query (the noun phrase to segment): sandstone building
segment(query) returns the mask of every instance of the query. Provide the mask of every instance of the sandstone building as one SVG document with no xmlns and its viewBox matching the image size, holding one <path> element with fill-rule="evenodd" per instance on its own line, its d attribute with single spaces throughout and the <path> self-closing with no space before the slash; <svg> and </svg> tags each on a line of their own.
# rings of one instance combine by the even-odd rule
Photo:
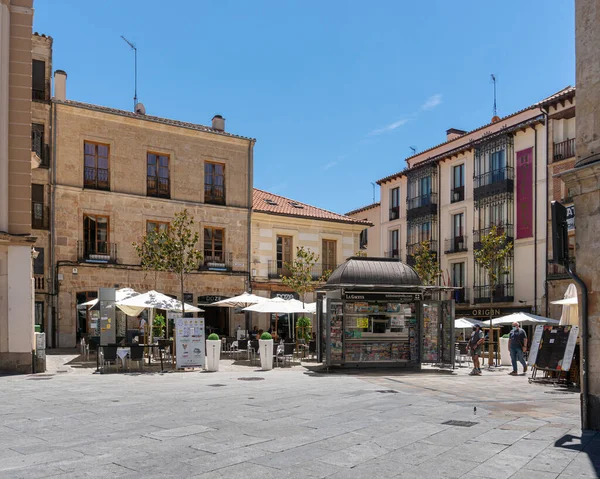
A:
<svg viewBox="0 0 600 479">
<path fill-rule="evenodd" d="M 0 371 L 31 372 L 34 330 L 33 315 L 32 258 L 32 247 L 35 239 L 32 235 L 30 208 L 32 166 L 37 166 L 36 158 L 32 158 L 30 141 L 32 90 L 32 43 L 31 32 L 33 15 L 32 0 L 0 0 L 0 7 Z"/>
</svg>

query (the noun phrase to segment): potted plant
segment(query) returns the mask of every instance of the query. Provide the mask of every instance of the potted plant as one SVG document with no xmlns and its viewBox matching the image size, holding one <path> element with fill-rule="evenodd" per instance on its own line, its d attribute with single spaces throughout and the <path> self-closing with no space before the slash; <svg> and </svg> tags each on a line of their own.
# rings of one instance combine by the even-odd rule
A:
<svg viewBox="0 0 600 479">
<path fill-rule="evenodd" d="M 261 336 L 259 340 L 259 347 L 261 366 L 262 370 L 271 370 L 273 367 L 273 341 L 272 336 L 268 332 L 264 332 Z"/>
<path fill-rule="evenodd" d="M 215 372 L 219 370 L 220 355 L 221 347 L 221 341 L 218 335 L 213 333 L 208 336 L 206 343 L 207 367 L 207 371 L 215 371 Z"/>
</svg>

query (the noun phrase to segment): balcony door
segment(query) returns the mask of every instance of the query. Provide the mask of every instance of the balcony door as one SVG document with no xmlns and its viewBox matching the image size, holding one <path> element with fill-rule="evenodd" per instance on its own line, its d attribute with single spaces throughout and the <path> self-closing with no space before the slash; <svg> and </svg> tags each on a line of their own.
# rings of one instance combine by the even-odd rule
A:
<svg viewBox="0 0 600 479">
<path fill-rule="evenodd" d="M 215 263 L 224 264 L 224 229 L 220 228 L 204 227 L 204 263 Z"/>
<path fill-rule="evenodd" d="M 277 236 L 276 241 L 277 245 L 276 256 L 277 254 L 276 261 L 277 271 L 278 275 L 289 276 L 290 273 L 288 268 L 285 265 L 286 263 L 291 264 L 293 260 L 292 254 L 292 250 L 293 238 L 290 236 Z"/>
<path fill-rule="evenodd" d="M 505 179 L 506 161 L 505 150 L 500 150 L 490 153 L 490 160 L 491 182 L 494 183 Z"/>
<path fill-rule="evenodd" d="M 332 271 L 336 269 L 336 249 L 337 242 L 334 240 L 328 240 L 324 239 L 322 242 L 322 261 L 323 271 Z"/>
<path fill-rule="evenodd" d="M 464 213 L 463 213 L 453 215 L 453 235 L 454 251 L 460 251 L 464 245 Z"/>
<path fill-rule="evenodd" d="M 392 230 L 390 233 L 390 253 L 389 253 L 391 258 L 399 258 L 399 241 L 400 243 L 399 234 L 399 230 L 395 229 L 397 230 Z"/>
<path fill-rule="evenodd" d="M 84 252 L 86 256 L 91 255 L 109 255 L 109 218 L 105 216 L 95 215 L 84 215 Z"/>
</svg>

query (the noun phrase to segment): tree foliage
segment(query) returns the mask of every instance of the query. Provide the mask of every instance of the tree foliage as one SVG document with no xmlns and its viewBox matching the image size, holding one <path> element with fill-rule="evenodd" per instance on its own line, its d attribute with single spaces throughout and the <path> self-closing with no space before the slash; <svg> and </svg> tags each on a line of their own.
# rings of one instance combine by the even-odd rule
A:
<svg viewBox="0 0 600 479">
<path fill-rule="evenodd" d="M 142 269 L 169 272 L 176 274 L 179 280 L 182 306 L 182 313 L 184 313 L 184 290 L 186 276 L 192 271 L 197 270 L 203 255 L 196 247 L 199 240 L 199 233 L 194 230 L 194 220 L 186 209 L 176 214 L 168 228 L 149 232 L 142 239 L 140 243 L 132 243 L 141 261 Z"/>
<path fill-rule="evenodd" d="M 506 232 L 499 229 L 496 225 L 492 225 L 488 233 L 480 237 L 480 247 L 474 251 L 474 258 L 476 263 L 485 270 L 490 288 L 490 301 L 493 302 L 493 298 L 496 286 L 500 281 L 500 276 L 505 275 L 510 273 L 510 268 L 507 259 L 512 253 L 513 245 L 507 238 Z"/>
<path fill-rule="evenodd" d="M 302 246 L 297 248 L 296 257 L 291 263 L 285 262 L 284 267 L 288 274 L 280 275 L 282 282 L 299 295 L 304 303 L 306 293 L 312 292 L 318 284 L 327 281 L 332 272 L 331 270 L 327 270 L 323 271 L 321 276 L 315 280 L 312 274 L 314 266 L 320 260 L 318 255 Z"/>
<path fill-rule="evenodd" d="M 430 250 L 430 241 L 423 241 L 417 246 L 415 254 L 413 255 L 414 261 L 414 268 L 418 275 L 424 285 L 433 285 L 442 272 L 439 266 L 436 253 Z"/>
</svg>

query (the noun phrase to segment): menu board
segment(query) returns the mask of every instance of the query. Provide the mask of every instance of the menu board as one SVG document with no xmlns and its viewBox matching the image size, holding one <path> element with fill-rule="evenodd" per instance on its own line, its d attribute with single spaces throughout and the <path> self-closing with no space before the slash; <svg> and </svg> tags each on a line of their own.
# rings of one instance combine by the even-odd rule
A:
<svg viewBox="0 0 600 479">
<path fill-rule="evenodd" d="M 197 367 L 204 367 L 205 361 L 205 329 L 204 318 L 184 318 L 180 317 L 175 319 L 176 347 L 176 368 Z"/>
<path fill-rule="evenodd" d="M 576 326 L 565 325 L 567 326 L 544 326 L 541 332 L 541 336 L 534 364 L 536 368 L 543 369 L 561 371 L 569 371 L 573 356 L 579 328 Z M 534 345 L 537 338 L 534 334 Z M 535 331 L 537 336 L 538 330 Z"/>
<path fill-rule="evenodd" d="M 330 363 L 334 364 L 338 364 L 342 362 L 343 344 L 342 332 L 343 328 L 342 319 L 343 321 L 342 309 L 342 305 L 331 303 L 330 330 Z"/>
</svg>

